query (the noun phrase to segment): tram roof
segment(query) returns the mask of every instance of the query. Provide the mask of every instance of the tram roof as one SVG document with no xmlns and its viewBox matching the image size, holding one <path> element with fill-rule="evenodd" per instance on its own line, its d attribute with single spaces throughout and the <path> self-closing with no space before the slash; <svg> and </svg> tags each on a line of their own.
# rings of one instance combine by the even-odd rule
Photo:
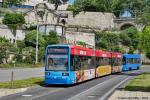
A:
<svg viewBox="0 0 150 100">
<path fill-rule="evenodd" d="M 139 54 L 124 54 L 123 56 L 127 58 L 141 58 L 141 55 Z"/>
</svg>

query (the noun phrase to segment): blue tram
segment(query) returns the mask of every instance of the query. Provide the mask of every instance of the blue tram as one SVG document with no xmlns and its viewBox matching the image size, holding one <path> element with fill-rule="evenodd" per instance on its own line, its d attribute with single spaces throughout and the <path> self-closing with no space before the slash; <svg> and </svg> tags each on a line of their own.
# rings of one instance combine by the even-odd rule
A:
<svg viewBox="0 0 150 100">
<path fill-rule="evenodd" d="M 127 71 L 132 70 L 139 69 L 141 65 L 141 55 L 137 54 L 124 54 L 123 57 L 123 64 L 122 71 Z"/>
</svg>

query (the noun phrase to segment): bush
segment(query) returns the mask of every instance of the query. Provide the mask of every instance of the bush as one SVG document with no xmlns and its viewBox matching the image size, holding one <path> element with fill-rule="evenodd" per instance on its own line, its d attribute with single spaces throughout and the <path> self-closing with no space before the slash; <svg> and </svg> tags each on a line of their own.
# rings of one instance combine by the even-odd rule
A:
<svg viewBox="0 0 150 100">
<path fill-rule="evenodd" d="M 17 44 L 18 48 L 22 50 L 22 49 L 26 47 L 25 42 L 26 41 L 23 41 L 17 40 Z"/>
<path fill-rule="evenodd" d="M 122 33 L 118 36 L 120 36 L 121 42 L 123 45 L 127 46 L 131 46 L 131 39 L 126 33 Z"/>
<path fill-rule="evenodd" d="M 134 49 L 135 48 L 131 47 L 129 48 L 129 52 L 127 53 L 132 54 L 134 53 Z"/>
<path fill-rule="evenodd" d="M 95 38 L 96 36 L 96 48 L 110 50 L 114 50 L 115 47 L 119 45 L 120 39 L 118 34 L 109 32 L 97 32 Z"/>
<path fill-rule="evenodd" d="M 149 60 L 150 58 L 150 52 L 146 52 L 146 56 Z"/>
<path fill-rule="evenodd" d="M 26 46 L 29 46 L 36 47 L 36 43 L 37 31 L 35 30 L 32 31 L 26 34 L 25 38 L 25 42 Z M 42 36 L 40 32 L 38 35 L 39 39 L 38 37 L 39 42 L 38 40 L 39 44 L 37 44 L 41 47 L 45 46 L 45 42 L 46 42 Z"/>
<path fill-rule="evenodd" d="M 52 31 L 48 34 L 50 35 L 47 35 L 43 36 L 45 41 L 46 41 L 45 46 L 46 47 L 48 46 L 46 45 L 57 44 L 59 43 L 58 37 L 56 32 Z"/>
</svg>

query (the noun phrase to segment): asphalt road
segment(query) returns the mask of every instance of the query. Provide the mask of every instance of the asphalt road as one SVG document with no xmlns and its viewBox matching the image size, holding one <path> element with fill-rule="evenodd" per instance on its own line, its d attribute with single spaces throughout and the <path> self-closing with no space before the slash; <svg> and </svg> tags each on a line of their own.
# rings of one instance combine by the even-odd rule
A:
<svg viewBox="0 0 150 100">
<path fill-rule="evenodd" d="M 121 73 L 123 74 L 115 74 L 99 78 L 88 81 L 74 86 L 68 86 L 70 87 L 62 86 L 53 86 L 45 87 L 39 86 L 33 87 L 29 89 L 25 92 L 12 95 L 0 98 L 0 100 L 107 100 L 107 99 L 114 90 L 114 89 L 118 88 L 122 88 L 129 80 L 140 74 L 144 72 L 150 72 L 150 67 L 144 67 L 139 70 L 137 70 Z"/>
<path fill-rule="evenodd" d="M 23 79 L 35 77 L 40 77 L 44 76 L 44 67 L 39 67 L 41 68 L 30 68 L 16 69 L 17 68 L 13 69 L 0 69 L 0 82 L 10 81 L 11 77 L 11 74 L 13 70 L 14 72 L 14 80 L 18 80 Z"/>
</svg>

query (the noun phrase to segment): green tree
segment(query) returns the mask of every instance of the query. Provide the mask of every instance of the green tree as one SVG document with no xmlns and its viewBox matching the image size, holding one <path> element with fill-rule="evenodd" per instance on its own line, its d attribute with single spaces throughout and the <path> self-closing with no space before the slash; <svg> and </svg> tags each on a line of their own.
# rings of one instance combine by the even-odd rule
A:
<svg viewBox="0 0 150 100">
<path fill-rule="evenodd" d="M 120 40 L 122 41 L 119 41 L 123 44 L 121 45 L 127 46 L 131 46 L 131 39 L 127 34 L 123 32 L 124 33 L 120 33 Z"/>
<path fill-rule="evenodd" d="M 12 32 L 15 38 L 15 46 L 16 44 L 16 31 L 19 27 L 20 29 L 22 25 L 25 24 L 25 19 L 23 15 L 22 14 L 12 13 L 6 13 L 6 14 L 3 19 L 3 21 L 2 19 L 3 24 L 7 25 Z"/>
<path fill-rule="evenodd" d="M 23 48 L 23 53 L 21 54 L 25 55 L 25 58 L 23 60 L 24 63 L 34 64 L 35 62 L 35 48 L 30 46 L 28 47 Z"/>
<path fill-rule="evenodd" d="M 81 10 L 80 6 L 76 5 L 69 5 L 67 9 L 68 11 L 72 11 L 73 13 L 73 17 L 74 17 L 81 12 Z"/>
<path fill-rule="evenodd" d="M 150 25 L 150 6 L 147 6 L 143 8 L 143 10 L 137 13 L 136 23 L 146 25 L 144 26 Z"/>
<path fill-rule="evenodd" d="M 150 58 L 150 52 L 146 52 L 146 56 L 149 60 Z"/>
<path fill-rule="evenodd" d="M 135 15 L 134 12 L 134 11 L 138 11 L 143 9 L 145 7 L 149 0 L 76 0 L 76 1 L 71 7 L 70 5 L 68 10 L 70 10 L 74 12 L 74 11 L 76 12 L 77 11 L 90 11 L 105 12 L 111 12 L 115 14 L 117 16 L 121 15 L 120 14 L 120 11 L 125 10 L 127 10 L 134 15 Z M 70 7 L 72 8 L 76 8 L 76 10 L 74 9 L 70 9 Z M 73 6 L 75 7 L 72 7 Z M 80 7 L 80 10 L 79 9 Z"/>
<path fill-rule="evenodd" d="M 62 4 L 66 3 L 70 0 L 49 0 L 47 1 L 53 4 L 55 4 L 55 10 L 57 10 L 58 6 Z"/>
<path fill-rule="evenodd" d="M 9 41 L 7 39 L 0 37 L 0 63 L 5 63 L 3 62 L 4 58 L 7 63 L 7 52 L 12 46 L 10 42 L 9 44 Z"/>
<path fill-rule="evenodd" d="M 124 31 L 122 34 L 126 34 L 128 37 L 126 38 L 130 40 L 128 41 L 130 41 L 131 45 L 130 44 L 127 46 L 133 46 L 134 49 L 137 49 L 139 43 L 138 34 L 139 33 L 137 29 L 135 27 L 131 27 L 125 30 Z"/>
<path fill-rule="evenodd" d="M 36 47 L 36 43 L 37 31 L 35 30 L 32 31 L 26 34 L 25 38 L 25 42 L 26 46 L 29 46 Z M 42 35 L 41 34 L 40 32 L 38 35 L 38 43 L 40 44 L 37 44 L 41 47 L 45 46 L 45 42 L 46 42 Z"/>
<path fill-rule="evenodd" d="M 59 42 L 58 37 L 56 32 L 52 31 L 48 34 L 50 35 L 47 35 L 43 36 L 45 41 L 46 41 L 45 47 L 47 47 L 47 45 L 56 44 L 60 43 Z"/>
<path fill-rule="evenodd" d="M 26 1 L 27 0 L 3 0 L 3 7 L 9 7 L 9 5 L 15 5 L 20 4 Z"/>
<path fill-rule="evenodd" d="M 140 35 L 139 39 L 140 43 L 139 44 L 139 48 L 140 48 L 145 52 L 148 54 L 150 53 L 150 26 L 147 26 L 143 32 L 139 33 L 139 37 Z"/>
<path fill-rule="evenodd" d="M 132 54 L 134 53 L 134 49 L 131 45 L 129 48 L 129 52 L 127 53 Z"/>
<path fill-rule="evenodd" d="M 100 32 L 96 33 L 96 37 L 95 35 L 96 39 L 96 47 L 100 49 L 113 50 L 113 51 L 116 50 L 116 46 L 118 46 L 120 41 L 119 35 L 115 33 L 109 32 Z"/>
</svg>

